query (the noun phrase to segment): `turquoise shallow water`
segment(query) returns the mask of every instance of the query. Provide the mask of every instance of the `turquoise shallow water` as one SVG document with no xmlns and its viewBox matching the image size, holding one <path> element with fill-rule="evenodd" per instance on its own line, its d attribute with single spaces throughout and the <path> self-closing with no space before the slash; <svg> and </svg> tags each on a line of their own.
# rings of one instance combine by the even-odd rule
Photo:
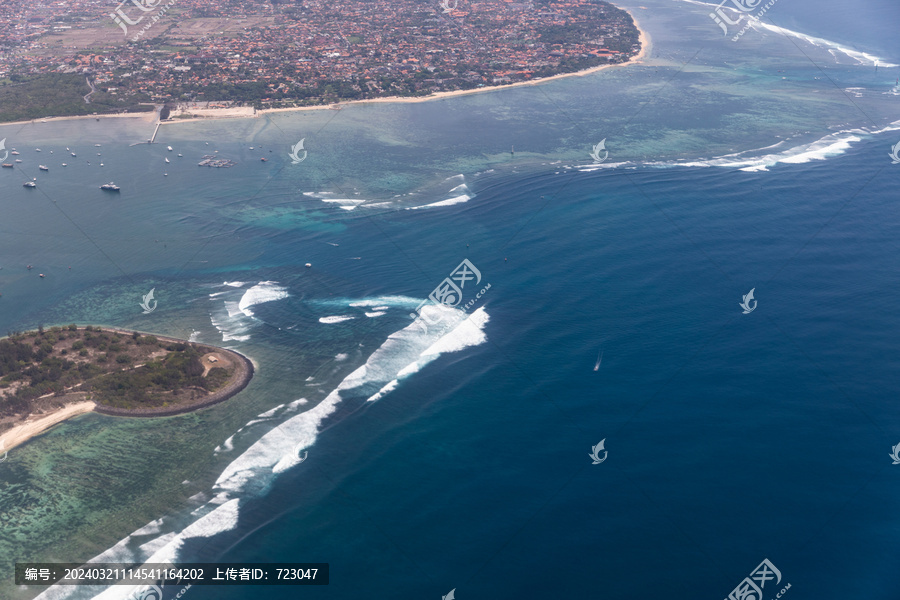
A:
<svg viewBox="0 0 900 600">
<path fill-rule="evenodd" d="M 548 84 L 419 104 L 376 105 L 163 127 L 158 145 L 128 145 L 147 137 L 147 123 L 82 121 L 5 126 L 0 134 L 25 157 L 19 171 L 1 173 L 0 331 L 53 323 L 100 323 L 227 344 L 254 358 L 260 370 L 247 390 L 225 404 L 192 415 L 136 421 L 87 414 L 11 452 L 0 468 L 0 557 L 5 573 L 16 559 L 88 560 L 132 534 L 114 556 L 144 559 L 181 534 L 180 560 L 330 562 L 331 585 L 301 591 L 322 598 L 439 597 L 456 587 L 458 597 L 724 597 L 766 557 L 778 566 L 793 595 L 895 599 L 900 583 L 892 566 L 899 539 L 892 501 L 899 490 L 888 453 L 900 440 L 900 422 L 890 396 L 895 382 L 897 222 L 891 203 L 899 172 L 887 155 L 897 140 L 896 67 L 878 69 L 805 42 L 763 33 L 724 43 L 699 5 L 662 3 L 632 9 L 655 43 L 647 64 Z M 428 353 L 439 333 L 411 325 L 409 313 L 465 258 L 491 287 L 475 306 L 477 323 Z M 293 588 L 191 588 L 190 598 L 296 597 Z M 831 39 L 835 21 L 794 6 L 780 14 L 806 33 Z M 895 64 L 895 48 L 876 26 L 861 49 Z M 858 16 L 839 14 L 849 33 L 894 8 L 874 1 Z M 215 152 L 238 163 L 231 169 L 197 168 L 200 156 Z M 603 167 L 593 167 L 587 151 L 603 138 L 610 155 Z M 292 166 L 285 151 L 304 136 L 309 157 Z M 100 590 L 48 591 L 44 598 L 94 598 Z M 154 287 L 159 309 L 145 316 L 137 303 Z M 753 287 L 759 307 L 745 316 L 737 303 Z M 587 453 L 603 438 L 609 456 L 594 466 Z M 116 198 L 95 189 L 112 178 L 124 189 Z M 5 583 L 0 597 L 33 597 Z M 19 187 L 33 175 L 40 179 L 36 191 Z M 52 171 L 31 174 L 40 160 Z"/>
</svg>

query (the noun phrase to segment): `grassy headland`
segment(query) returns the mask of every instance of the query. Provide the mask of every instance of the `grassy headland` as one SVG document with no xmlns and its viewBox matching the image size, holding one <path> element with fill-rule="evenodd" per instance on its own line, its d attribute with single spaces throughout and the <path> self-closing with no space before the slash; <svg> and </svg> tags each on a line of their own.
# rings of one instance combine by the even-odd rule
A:
<svg viewBox="0 0 900 600">
<path fill-rule="evenodd" d="M 75 401 L 93 401 L 97 412 L 126 416 L 160 416 L 186 412 L 226 399 L 244 388 L 254 372 L 252 365 L 245 357 L 233 352 L 200 344 L 133 332 L 126 332 L 90 326 L 80 327 L 71 325 L 26 332 L 13 332 L 0 342 L 0 432 L 10 429 L 30 415 L 48 414 Z"/>
</svg>

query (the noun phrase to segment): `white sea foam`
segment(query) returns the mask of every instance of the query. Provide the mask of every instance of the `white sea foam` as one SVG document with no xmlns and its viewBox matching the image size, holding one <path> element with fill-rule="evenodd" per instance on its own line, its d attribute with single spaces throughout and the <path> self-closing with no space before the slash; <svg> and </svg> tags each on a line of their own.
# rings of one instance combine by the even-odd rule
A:
<svg viewBox="0 0 900 600">
<path fill-rule="evenodd" d="M 387 394 L 397 388 L 399 384 L 399 379 L 393 379 L 382 387 L 378 392 L 367 398 L 367 402 L 373 402 L 379 400 Z"/>
<path fill-rule="evenodd" d="M 372 318 L 382 316 L 387 313 L 385 312 L 387 311 L 373 311 L 369 312 L 364 313 L 366 317 Z"/>
<path fill-rule="evenodd" d="M 762 20 L 751 17 L 751 26 L 757 29 L 766 30 L 783 35 L 800 39 L 807 42 L 812 45 L 828 49 L 834 57 L 836 51 L 851 58 L 862 65 L 874 65 L 877 63 L 879 67 L 890 68 L 896 67 L 899 65 L 886 62 L 872 54 L 855 50 L 846 46 L 821 38 L 805 34 L 777 26 Z"/>
<path fill-rule="evenodd" d="M 287 290 L 275 282 L 269 281 L 262 281 L 246 290 L 240 289 L 247 282 L 226 282 L 222 285 L 237 289 L 229 289 L 210 295 L 210 299 L 213 303 L 213 307 L 210 313 L 211 322 L 221 334 L 223 341 L 246 341 L 250 339 L 250 330 L 259 324 L 252 311 L 251 307 L 267 302 L 279 300 L 289 296 Z"/>
<path fill-rule="evenodd" d="M 134 536 L 140 536 L 156 534 L 161 531 L 161 527 L 163 523 L 162 519 L 159 519 L 152 521 L 143 527 L 136 530 L 131 534 Z"/>
<path fill-rule="evenodd" d="M 394 308 L 416 308 L 421 301 L 420 299 L 406 296 L 382 296 L 364 299 L 354 299 L 340 298 L 320 300 L 313 301 L 314 304 L 325 306 L 347 306 L 357 308 L 364 308 L 369 307 L 381 309 Z"/>
<path fill-rule="evenodd" d="M 285 288 L 272 281 L 266 281 L 259 283 L 246 291 L 239 302 L 238 308 L 246 315 L 253 317 L 253 312 L 248 308 L 259 304 L 287 298 L 289 295 Z"/>
<path fill-rule="evenodd" d="M 281 404 L 269 410 L 258 415 L 259 418 L 266 418 L 273 417 L 277 411 L 285 406 L 285 404 Z"/>
<path fill-rule="evenodd" d="M 408 210 L 412 210 L 432 208 L 441 207 L 468 202 L 473 196 L 465 194 L 429 204 L 410 207 L 408 207 Z"/>
<path fill-rule="evenodd" d="M 860 64 L 871 65 L 877 64 L 881 67 L 895 67 L 899 65 L 886 62 L 876 56 L 869 53 L 858 51 L 838 43 L 832 41 L 776 26 L 755 17 L 756 10 L 744 13 L 726 4 L 723 8 L 730 10 L 732 17 L 742 16 L 747 17 L 748 21 L 741 20 L 740 28 L 749 22 L 750 26 L 758 30 L 766 30 L 786 36 L 800 39 L 814 46 L 826 48 L 834 57 L 839 52 L 855 60 Z M 718 7 L 718 3 L 709 3 L 696 0 L 681 0 L 684 2 L 714 9 Z"/>
<path fill-rule="evenodd" d="M 220 445 L 214 449 L 214 453 L 219 454 L 217 453 L 232 451 L 233 449 L 233 442 L 234 434 L 228 438 Z"/>
<path fill-rule="evenodd" d="M 878 130 L 871 130 L 864 128 L 843 130 L 828 134 L 815 141 L 788 148 L 779 152 L 765 152 L 786 145 L 782 142 L 763 148 L 725 155 L 709 159 L 696 159 L 684 161 L 654 161 L 643 163 L 618 163 L 617 166 L 664 168 L 685 167 L 712 167 L 733 168 L 748 172 L 763 171 L 780 163 L 791 164 L 807 163 L 816 160 L 824 160 L 843 154 L 858 142 L 881 133 L 900 130 L 900 119 Z M 574 166 L 580 172 L 591 172 L 604 165 Z"/>
<path fill-rule="evenodd" d="M 361 204 L 365 203 L 367 201 L 363 199 L 334 198 L 322 198 L 320 201 L 328 203 L 334 203 L 338 204 L 341 209 L 348 210 L 353 210 Z"/>
<path fill-rule="evenodd" d="M 149 523 L 91 560 L 91 562 L 125 562 L 129 563 L 176 562 L 186 541 L 206 538 L 236 528 L 242 499 L 265 493 L 276 475 L 300 462 L 298 455 L 316 441 L 320 426 L 344 398 L 353 397 L 379 400 L 398 386 L 402 379 L 419 370 L 445 352 L 454 352 L 486 341 L 484 327 L 489 317 L 482 307 L 469 316 L 461 311 L 440 305 L 428 304 L 421 309 L 430 322 L 443 322 L 445 328 L 422 328 L 415 322 L 392 334 L 369 356 L 365 363 L 348 375 L 317 405 L 286 420 L 264 435 L 226 467 L 213 486 L 211 499 L 190 513 L 196 519 L 184 528 L 177 523 L 177 515 Z M 38 596 L 42 600 L 74 600 L 78 594 L 94 593 L 97 588 L 76 590 L 69 586 L 53 586 Z M 124 589 L 111 586 L 93 597 L 119 600 Z M 140 544 L 133 538 L 155 534 L 156 538 Z M 292 407 L 306 404 L 308 400 L 301 398 L 286 405 Z M 230 448 L 233 436 L 222 445 Z"/>
<path fill-rule="evenodd" d="M 326 324 L 333 324 L 355 319 L 357 317 L 351 316 L 327 316 L 319 318 L 319 322 Z"/>
<path fill-rule="evenodd" d="M 344 353 L 339 353 L 334 357 L 336 361 L 340 362 L 344 361 L 348 358 L 348 354 Z"/>
<path fill-rule="evenodd" d="M 475 196 L 469 189 L 465 182 L 463 175 L 458 175 L 447 179 L 446 181 L 462 179 L 463 183 L 458 184 L 448 192 L 449 198 L 439 201 L 422 205 L 407 207 L 408 210 L 413 210 L 443 207 L 467 202 Z"/>
</svg>

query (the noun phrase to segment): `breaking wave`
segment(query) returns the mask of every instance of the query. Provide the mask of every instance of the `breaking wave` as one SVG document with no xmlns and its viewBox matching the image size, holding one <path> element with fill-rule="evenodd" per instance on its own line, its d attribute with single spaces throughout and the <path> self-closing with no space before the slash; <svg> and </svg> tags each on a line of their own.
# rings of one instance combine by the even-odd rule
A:
<svg viewBox="0 0 900 600">
<path fill-rule="evenodd" d="M 730 10 L 733 16 L 743 16 L 748 18 L 750 26 L 758 30 L 765 30 L 802 40 L 812 45 L 830 50 L 833 56 L 837 53 L 841 53 L 855 60 L 860 64 L 867 65 L 877 65 L 883 67 L 897 67 L 898 65 L 886 62 L 872 54 L 852 49 L 839 43 L 770 24 L 755 17 L 752 12 L 744 13 L 726 5 L 722 8 Z M 681 0 L 684 2 L 714 9 L 718 8 L 718 4 L 704 2 L 697 0 Z"/>
<path fill-rule="evenodd" d="M 268 302 L 280 300 L 289 297 L 287 290 L 276 282 L 270 281 L 263 281 L 245 290 L 240 288 L 246 284 L 242 282 L 222 283 L 227 289 L 209 294 L 209 298 L 214 303 L 210 313 L 210 319 L 212 324 L 222 336 L 222 341 L 245 341 L 250 339 L 250 330 L 259 324 L 251 307 Z"/>
<path fill-rule="evenodd" d="M 816 160 L 823 160 L 843 154 L 855 144 L 863 140 L 882 133 L 900 130 L 900 119 L 881 129 L 873 130 L 862 128 L 843 130 L 826 135 L 816 141 L 773 152 L 787 144 L 783 141 L 767 147 L 730 154 L 708 159 L 677 161 L 661 161 L 609 163 L 583 165 L 570 167 L 582 172 L 591 172 L 603 168 L 628 167 L 649 167 L 662 168 L 685 167 L 712 167 L 735 168 L 744 171 L 765 171 L 779 163 L 790 164 L 807 163 Z"/>
<path fill-rule="evenodd" d="M 209 499 L 188 514 L 167 516 L 149 523 L 88 562 L 161 563 L 178 561 L 185 543 L 191 540 L 200 540 L 234 529 L 238 523 L 242 501 L 265 494 L 277 475 L 300 463 L 299 454 L 314 444 L 325 420 L 334 413 L 340 403 L 353 399 L 358 402 L 377 401 L 399 386 L 403 379 L 419 371 L 441 355 L 485 343 L 487 338 L 484 329 L 490 318 L 483 307 L 468 315 L 457 309 L 435 304 L 425 304 L 421 315 L 431 323 L 442 322 L 443 328 L 423 327 L 417 320 L 390 335 L 368 358 L 366 362 L 348 375 L 315 407 L 286 419 L 259 439 L 227 466 L 213 485 Z M 72 600 L 91 597 L 103 600 L 116 600 L 129 591 L 117 586 L 57 586 L 48 589 L 38 596 L 41 600 Z M 286 405 L 281 405 L 260 414 L 258 418 L 271 418 L 282 408 L 282 418 L 289 409 L 305 404 L 306 400 L 302 398 Z M 219 451 L 233 450 L 234 434 L 220 446 Z M 378 300 L 378 305 L 385 305 L 383 298 Z"/>
</svg>

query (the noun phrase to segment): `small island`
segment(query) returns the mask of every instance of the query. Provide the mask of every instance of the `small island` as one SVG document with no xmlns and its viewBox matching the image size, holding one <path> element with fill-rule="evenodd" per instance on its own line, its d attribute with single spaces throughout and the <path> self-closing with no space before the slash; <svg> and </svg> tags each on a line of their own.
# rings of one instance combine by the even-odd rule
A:
<svg viewBox="0 0 900 600">
<path fill-rule="evenodd" d="M 246 387 L 255 370 L 249 359 L 239 353 L 202 344 L 165 337 L 93 326 L 73 326 L 40 328 L 35 331 L 10 333 L 0 344 L 0 455 L 68 417 L 90 411 L 116 416 L 137 417 L 169 416 L 192 411 L 226 400 Z"/>
</svg>

